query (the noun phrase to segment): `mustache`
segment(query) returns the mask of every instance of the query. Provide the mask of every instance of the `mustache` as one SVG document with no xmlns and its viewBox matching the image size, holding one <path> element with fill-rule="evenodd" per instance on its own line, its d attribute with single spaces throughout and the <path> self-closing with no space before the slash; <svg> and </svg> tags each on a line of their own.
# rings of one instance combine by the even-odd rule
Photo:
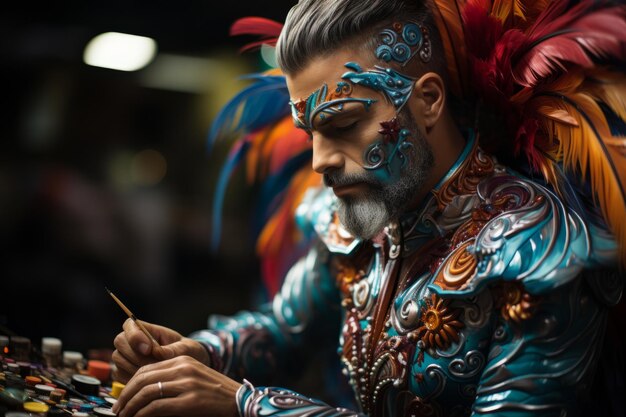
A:
<svg viewBox="0 0 626 417">
<path fill-rule="evenodd" d="M 377 179 L 371 174 L 369 172 L 345 174 L 339 171 L 331 171 L 323 173 L 323 182 L 326 187 L 340 187 L 350 185 L 357 183 L 364 183 L 373 186 L 377 186 L 381 185 L 379 180 Z"/>
</svg>

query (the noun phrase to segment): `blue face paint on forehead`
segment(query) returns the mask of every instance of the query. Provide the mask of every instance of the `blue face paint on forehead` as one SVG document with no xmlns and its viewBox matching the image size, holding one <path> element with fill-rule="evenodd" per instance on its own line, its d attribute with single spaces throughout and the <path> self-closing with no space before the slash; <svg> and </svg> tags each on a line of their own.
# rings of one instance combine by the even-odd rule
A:
<svg viewBox="0 0 626 417">
<path fill-rule="evenodd" d="M 431 46 L 428 29 L 413 22 L 404 24 L 398 23 L 393 23 L 392 28 L 382 30 L 378 35 L 381 43 L 377 48 L 375 52 L 377 58 L 389 62 L 394 61 L 399 63 L 404 67 L 418 52 L 423 62 L 429 62 L 431 58 Z"/>
<path fill-rule="evenodd" d="M 414 86 L 415 79 L 406 75 L 404 75 L 390 68 L 386 68 L 379 66 L 375 66 L 374 69 L 363 71 L 359 65 L 353 62 L 350 62 L 345 65 L 348 69 L 354 70 L 343 74 L 342 78 L 347 80 L 355 84 L 364 86 L 384 94 L 399 112 L 409 98 Z"/>
</svg>

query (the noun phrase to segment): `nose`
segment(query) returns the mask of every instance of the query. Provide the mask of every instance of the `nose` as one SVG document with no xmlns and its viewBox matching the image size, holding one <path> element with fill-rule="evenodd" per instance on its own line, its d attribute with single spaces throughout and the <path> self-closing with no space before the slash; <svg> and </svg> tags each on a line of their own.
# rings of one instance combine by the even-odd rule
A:
<svg viewBox="0 0 626 417">
<path fill-rule="evenodd" d="M 345 163 L 343 155 L 332 141 L 326 138 L 322 135 L 315 135 L 312 140 L 313 146 L 312 169 L 318 173 L 322 174 L 328 170 L 332 169 L 341 168 Z"/>
</svg>

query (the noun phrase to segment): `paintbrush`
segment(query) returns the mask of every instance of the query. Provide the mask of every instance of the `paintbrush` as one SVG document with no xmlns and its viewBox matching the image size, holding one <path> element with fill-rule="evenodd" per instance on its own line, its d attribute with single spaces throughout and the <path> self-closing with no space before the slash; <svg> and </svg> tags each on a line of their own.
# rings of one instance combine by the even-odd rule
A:
<svg viewBox="0 0 626 417">
<path fill-rule="evenodd" d="M 109 294 L 120 307 L 135 323 L 140 329 L 156 346 L 160 346 L 156 339 L 151 335 L 145 327 L 136 317 L 107 287 L 104 287 Z"/>
</svg>

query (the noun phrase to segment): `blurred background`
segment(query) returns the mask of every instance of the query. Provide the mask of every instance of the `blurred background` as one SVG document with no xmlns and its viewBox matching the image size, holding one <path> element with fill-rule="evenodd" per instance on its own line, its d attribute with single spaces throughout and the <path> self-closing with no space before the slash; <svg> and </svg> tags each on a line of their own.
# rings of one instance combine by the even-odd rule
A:
<svg viewBox="0 0 626 417">
<path fill-rule="evenodd" d="M 39 344 L 44 336 L 60 337 L 66 350 L 109 349 L 126 316 L 104 291 L 107 285 L 139 318 L 171 327 L 184 334 L 205 327 L 208 313 L 228 314 L 257 305 L 263 298 L 250 223 L 253 196 L 240 174 L 231 183 L 225 205 L 222 244 L 217 252 L 211 252 L 211 204 L 217 176 L 228 145 L 224 142 L 209 152 L 206 135 L 219 108 L 246 83 L 237 76 L 269 68 L 260 51 L 240 55 L 237 50 L 251 39 L 228 37 L 229 27 L 237 18 L 253 15 L 282 21 L 294 0 L 218 2 L 212 1 L 149 1 L 111 0 L 104 2 L 11 2 L 0 15 L 0 44 L 2 92 L 0 171 L 0 326 Z M 124 70 L 96 67 L 107 60 L 92 50 L 108 31 L 141 36 L 121 42 L 139 48 L 128 52 L 129 57 L 146 61 L 120 63 Z"/>
</svg>

